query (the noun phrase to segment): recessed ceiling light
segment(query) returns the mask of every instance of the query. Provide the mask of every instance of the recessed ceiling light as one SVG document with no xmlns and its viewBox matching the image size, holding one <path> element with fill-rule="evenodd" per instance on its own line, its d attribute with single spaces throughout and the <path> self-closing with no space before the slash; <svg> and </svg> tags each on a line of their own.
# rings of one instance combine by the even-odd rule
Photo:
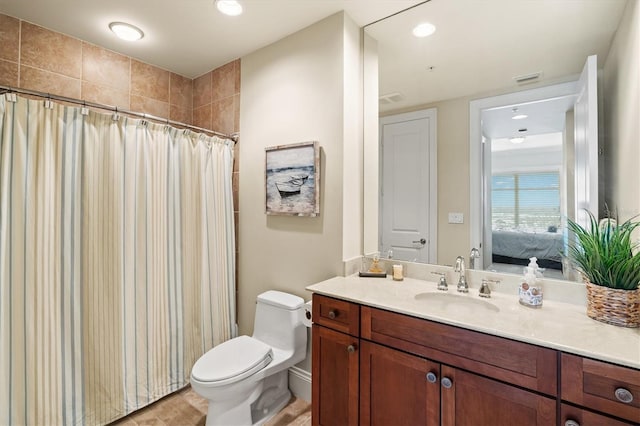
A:
<svg viewBox="0 0 640 426">
<path fill-rule="evenodd" d="M 415 27 L 414 28 L 412 32 L 413 32 L 414 36 L 422 38 L 422 37 L 426 37 L 431 35 L 436 31 L 436 27 L 432 24 L 427 22 L 419 24 Z"/>
<path fill-rule="evenodd" d="M 135 41 L 143 38 L 144 34 L 140 29 L 132 25 L 122 22 L 113 22 L 109 24 L 109 28 L 120 38 L 127 41 Z"/>
<path fill-rule="evenodd" d="M 518 144 L 522 143 L 525 139 L 524 137 L 511 137 L 513 138 L 509 138 L 509 141 L 514 144 Z"/>
<path fill-rule="evenodd" d="M 242 14 L 243 10 L 242 5 L 238 1 L 234 0 L 216 0 L 216 5 L 218 10 L 222 13 L 231 16 L 237 16 Z"/>
<path fill-rule="evenodd" d="M 511 117 L 513 118 L 511 119 L 515 120 L 519 120 L 524 119 L 528 117 L 528 115 L 524 114 L 518 114 Z"/>
</svg>

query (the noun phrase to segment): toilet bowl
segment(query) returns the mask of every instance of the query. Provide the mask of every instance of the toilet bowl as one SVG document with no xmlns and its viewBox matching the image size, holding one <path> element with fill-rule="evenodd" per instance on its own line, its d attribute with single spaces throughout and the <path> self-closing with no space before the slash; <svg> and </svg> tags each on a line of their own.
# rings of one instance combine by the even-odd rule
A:
<svg viewBox="0 0 640 426">
<path fill-rule="evenodd" d="M 290 294 L 277 291 L 268 291 L 258 296 L 254 324 L 254 332 L 252 336 L 240 336 L 227 341 L 213 348 L 200 357 L 193 366 L 191 374 L 191 385 L 195 392 L 209 400 L 209 404 L 206 425 L 261 425 L 272 417 L 286 405 L 291 396 L 288 386 L 288 368 L 303 360 L 306 355 L 307 331 L 302 321 L 304 302 L 302 298 Z"/>
</svg>

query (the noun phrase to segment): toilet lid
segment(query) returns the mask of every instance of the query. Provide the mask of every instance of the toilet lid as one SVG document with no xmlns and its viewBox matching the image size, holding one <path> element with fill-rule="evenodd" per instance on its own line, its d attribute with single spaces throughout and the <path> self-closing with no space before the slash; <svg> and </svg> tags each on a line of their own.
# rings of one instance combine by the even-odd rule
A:
<svg viewBox="0 0 640 426">
<path fill-rule="evenodd" d="M 237 381 L 249 376 L 267 366 L 273 360 L 273 351 L 270 346 L 258 340 L 248 336 L 239 336 L 223 343 L 210 350 L 197 360 L 192 370 L 192 377 L 201 382 L 222 382 L 229 383 Z"/>
</svg>

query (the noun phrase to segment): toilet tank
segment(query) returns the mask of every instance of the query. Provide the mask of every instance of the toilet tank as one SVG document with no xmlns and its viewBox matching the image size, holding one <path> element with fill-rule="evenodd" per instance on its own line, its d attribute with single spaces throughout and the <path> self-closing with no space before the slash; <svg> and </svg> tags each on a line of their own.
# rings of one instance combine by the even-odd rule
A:
<svg viewBox="0 0 640 426">
<path fill-rule="evenodd" d="M 301 349 L 306 350 L 306 340 L 307 332 L 302 320 L 301 311 L 304 305 L 304 300 L 297 296 L 287 293 L 271 290 L 258 295 L 254 325 L 253 337 L 270 345 L 277 348 L 294 351 Z"/>
</svg>

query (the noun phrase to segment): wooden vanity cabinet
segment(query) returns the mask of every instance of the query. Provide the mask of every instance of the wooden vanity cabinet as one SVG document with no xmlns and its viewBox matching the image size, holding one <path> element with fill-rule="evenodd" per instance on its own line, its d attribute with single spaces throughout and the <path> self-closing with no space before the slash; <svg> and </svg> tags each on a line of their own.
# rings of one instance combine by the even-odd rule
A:
<svg viewBox="0 0 640 426">
<path fill-rule="evenodd" d="M 556 352 L 526 344 L 364 306 L 361 309 L 360 401 L 360 425 L 556 425 L 556 420 Z M 528 383 L 532 389 L 547 391 L 551 396 L 545 396 L 477 374 L 476 370 L 494 377 L 509 377 L 510 382 Z"/>
<path fill-rule="evenodd" d="M 312 420 L 313 426 L 357 425 L 359 421 L 358 403 L 359 399 L 359 323 L 359 305 L 318 295 L 313 295 L 312 315 L 314 320 L 312 331 Z"/>
<path fill-rule="evenodd" d="M 434 425 L 514 425 L 619 426 L 640 424 L 640 370 L 614 365 L 496 336 L 314 294 L 313 298 L 312 407 L 312 425 Z"/>
</svg>

